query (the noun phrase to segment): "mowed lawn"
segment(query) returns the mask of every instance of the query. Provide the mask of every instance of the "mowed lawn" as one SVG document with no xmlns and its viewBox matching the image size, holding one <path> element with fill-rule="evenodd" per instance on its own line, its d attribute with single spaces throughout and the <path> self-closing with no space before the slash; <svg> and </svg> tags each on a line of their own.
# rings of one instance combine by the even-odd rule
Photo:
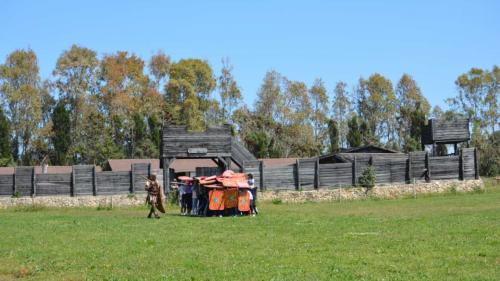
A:
<svg viewBox="0 0 500 281">
<path fill-rule="evenodd" d="M 485 193 L 435 195 L 409 199 L 322 203 L 286 204 L 260 203 L 261 215 L 256 217 L 196 218 L 177 216 L 178 210 L 170 207 L 169 214 L 158 220 L 146 220 L 147 209 L 143 208 L 104 210 L 88 209 L 12 209 L 0 211 L 0 280 L 23 278 L 27 280 L 500 280 L 500 188 L 490 181 Z"/>
</svg>

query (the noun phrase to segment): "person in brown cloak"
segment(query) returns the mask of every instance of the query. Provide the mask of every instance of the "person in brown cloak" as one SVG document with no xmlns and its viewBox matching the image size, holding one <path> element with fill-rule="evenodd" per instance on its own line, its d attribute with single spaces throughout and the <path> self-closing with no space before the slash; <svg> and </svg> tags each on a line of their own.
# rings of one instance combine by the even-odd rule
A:
<svg viewBox="0 0 500 281">
<path fill-rule="evenodd" d="M 154 217 L 159 219 L 160 217 L 157 212 L 157 208 L 161 213 L 165 213 L 165 210 L 163 206 L 164 196 L 159 182 L 156 177 L 153 173 L 147 180 L 145 185 L 145 189 L 148 194 L 146 199 L 146 203 L 150 205 L 151 207 L 148 218 L 151 218 L 153 214 Z"/>
</svg>

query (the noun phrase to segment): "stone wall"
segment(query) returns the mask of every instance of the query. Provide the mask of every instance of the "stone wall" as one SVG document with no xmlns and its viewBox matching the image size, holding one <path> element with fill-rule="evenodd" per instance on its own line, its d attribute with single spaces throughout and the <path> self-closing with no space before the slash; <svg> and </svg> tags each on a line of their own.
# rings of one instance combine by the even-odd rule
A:
<svg viewBox="0 0 500 281">
<path fill-rule="evenodd" d="M 434 181 L 427 183 L 404 184 L 377 186 L 367 192 L 366 188 L 357 187 L 330 189 L 323 189 L 307 191 L 269 191 L 259 192 L 258 196 L 258 200 L 263 201 L 281 200 L 283 202 L 299 203 L 309 201 L 329 201 L 352 200 L 363 199 L 370 197 L 390 199 L 429 193 L 440 193 L 453 191 L 460 192 L 469 192 L 484 188 L 484 183 L 480 180 L 470 180 L 460 181 L 458 180 Z"/>
<path fill-rule="evenodd" d="M 384 198 L 388 199 L 414 195 L 419 194 L 448 192 L 453 190 L 457 192 L 469 192 L 484 188 L 483 180 L 468 180 L 464 181 L 452 180 L 447 181 L 433 181 L 429 183 L 404 184 L 396 185 L 376 186 L 367 192 L 365 188 L 353 187 L 349 188 L 323 189 L 307 191 L 269 191 L 259 192 L 258 197 L 258 201 L 270 201 L 279 199 L 283 202 L 299 203 L 309 201 L 334 201 L 364 199 L 368 197 Z M 35 205 L 39 206 L 54 207 L 116 207 L 137 206 L 145 204 L 145 194 L 135 194 L 137 195 L 87 196 L 78 196 L 74 197 L 62 196 L 49 196 L 12 198 L 8 197 L 0 197 L 0 208 Z"/>
<path fill-rule="evenodd" d="M 144 205 L 146 196 L 145 194 L 136 194 L 134 195 L 115 195 L 105 196 L 101 195 L 97 196 L 78 196 L 74 197 L 64 196 L 43 196 L 31 198 L 31 197 L 12 198 L 8 197 L 0 197 L 0 208 L 6 208 L 10 207 L 34 205 L 48 207 L 120 207 Z"/>
</svg>

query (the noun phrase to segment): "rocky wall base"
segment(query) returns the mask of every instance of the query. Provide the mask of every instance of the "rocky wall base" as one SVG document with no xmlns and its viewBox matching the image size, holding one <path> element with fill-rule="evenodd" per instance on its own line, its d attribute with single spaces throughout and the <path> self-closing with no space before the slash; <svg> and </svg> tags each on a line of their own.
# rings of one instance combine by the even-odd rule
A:
<svg viewBox="0 0 500 281">
<path fill-rule="evenodd" d="M 456 180 L 438 181 L 433 181 L 428 183 L 403 184 L 380 186 L 376 186 L 369 191 L 365 188 L 357 187 L 330 189 L 324 189 L 305 191 L 265 191 L 258 194 L 258 201 L 267 201 L 280 200 L 284 202 L 298 203 L 310 201 L 331 201 L 352 200 L 365 199 L 369 197 L 389 199 L 411 196 L 415 196 L 419 194 L 454 192 L 469 192 L 484 189 L 484 183 L 480 180 L 472 180 L 460 181 Z"/>
<path fill-rule="evenodd" d="M 0 208 L 4 208 L 20 206 L 28 206 L 32 205 L 48 207 L 104 207 L 102 208 L 111 207 L 123 207 L 144 205 L 146 196 L 145 194 L 125 195 L 115 195 L 81 196 L 72 197 L 66 196 L 52 196 L 28 197 L 13 198 L 7 197 L 0 197 Z"/>
</svg>

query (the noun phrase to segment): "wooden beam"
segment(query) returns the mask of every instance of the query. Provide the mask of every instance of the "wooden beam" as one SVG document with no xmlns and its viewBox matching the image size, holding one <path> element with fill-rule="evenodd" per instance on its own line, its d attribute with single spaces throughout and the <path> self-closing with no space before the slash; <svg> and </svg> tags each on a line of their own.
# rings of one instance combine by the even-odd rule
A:
<svg viewBox="0 0 500 281">
<path fill-rule="evenodd" d="M 475 179 L 479 179 L 479 173 L 478 169 L 479 167 L 478 162 L 479 164 L 478 160 L 479 154 L 476 147 L 475 149 L 474 147 L 474 165 L 475 175 Z"/>
<path fill-rule="evenodd" d="M 317 189 L 320 187 L 320 170 L 319 157 L 317 157 L 315 162 L 314 177 L 315 179 L 314 184 L 314 188 Z"/>
<path fill-rule="evenodd" d="M 264 165 L 262 159 L 259 164 L 260 181 L 260 187 L 261 191 L 263 191 L 265 190 L 265 186 L 264 169 Z"/>
<path fill-rule="evenodd" d="M 357 169 L 356 164 L 356 156 L 354 156 L 352 164 L 352 185 L 355 186 L 357 185 L 356 170 Z"/>
<path fill-rule="evenodd" d="M 425 157 L 425 166 L 427 174 L 427 182 L 430 182 L 431 181 L 431 177 L 430 160 L 429 154 L 430 153 L 426 152 Z"/>
<path fill-rule="evenodd" d="M 93 196 L 97 196 L 97 191 L 96 174 L 96 168 L 95 164 L 92 168 L 92 186 Z"/>
<path fill-rule="evenodd" d="M 296 159 L 295 170 L 296 174 L 295 181 L 295 188 L 296 190 L 300 190 L 301 183 L 300 176 L 300 160 L 298 159 Z"/>
</svg>

